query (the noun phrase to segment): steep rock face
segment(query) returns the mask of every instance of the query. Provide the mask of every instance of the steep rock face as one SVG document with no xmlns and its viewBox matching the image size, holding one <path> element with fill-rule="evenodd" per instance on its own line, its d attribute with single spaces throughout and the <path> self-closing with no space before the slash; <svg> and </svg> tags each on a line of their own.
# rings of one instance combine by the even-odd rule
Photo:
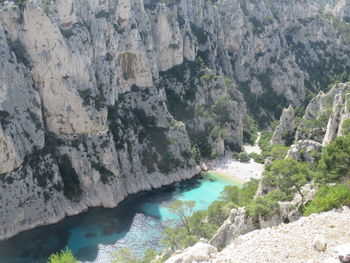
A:
<svg viewBox="0 0 350 263">
<path fill-rule="evenodd" d="M 110 131 L 96 135 L 71 135 L 59 136 L 49 133 L 45 139 L 45 147 L 29 155 L 20 168 L 6 175 L 2 175 L 0 186 L 3 204 L 1 208 L 1 236 L 5 238 L 23 230 L 39 225 L 57 222 L 67 215 L 74 215 L 92 206 L 113 207 L 130 194 L 155 188 L 191 177 L 199 172 L 190 156 L 190 144 L 184 124 L 173 119 L 167 112 L 164 97 L 154 88 L 148 90 L 148 95 L 141 90 L 125 94 L 109 112 L 110 124 L 114 129 Z"/>
<path fill-rule="evenodd" d="M 337 1 L 337 2 L 333 12 L 336 16 L 341 17 L 345 21 L 350 22 L 350 3 L 348 1 L 344 0 L 341 0 Z"/>
<path fill-rule="evenodd" d="M 303 118 L 307 120 L 311 120 L 319 118 L 322 113 L 326 110 L 329 104 L 330 98 L 330 96 L 321 91 L 319 94 L 310 101 L 305 110 L 305 112 Z"/>
<path fill-rule="evenodd" d="M 311 140 L 312 144 L 321 143 L 325 146 L 334 140 L 338 136 L 344 135 L 343 132 L 343 126 L 345 121 L 350 118 L 350 114 L 348 108 L 348 96 L 350 85 L 349 81 L 346 83 L 341 83 L 333 86 L 326 94 L 322 92 L 312 99 L 306 108 L 303 118 L 299 122 L 298 120 L 299 125 L 296 133 L 295 140 L 299 142 L 301 139 L 300 145 L 293 148 L 291 152 L 292 156 L 294 151 L 300 146 Z"/>
<path fill-rule="evenodd" d="M 272 144 L 284 144 L 286 139 L 286 133 L 290 133 L 292 136 L 294 133 L 294 127 L 293 123 L 294 115 L 294 110 L 292 106 L 289 106 L 289 107 L 283 110 L 282 113 L 279 124 L 276 128 L 272 136 L 271 141 Z"/>
<path fill-rule="evenodd" d="M 176 119 L 185 123 L 188 132 L 193 145 L 197 146 L 202 156 L 208 157 L 220 155 L 224 153 L 225 146 L 231 150 L 236 151 L 240 149 L 243 143 L 243 131 L 246 125 L 246 104 L 241 94 L 237 89 L 237 85 L 231 80 L 218 75 L 204 66 L 203 62 L 198 61 L 192 62 L 186 61 L 183 65 L 177 66 L 170 70 L 161 73 L 162 79 L 161 85 L 164 86 L 167 95 L 169 110 Z M 199 79 L 195 76 L 201 76 Z"/>
<path fill-rule="evenodd" d="M 245 234 L 254 230 L 257 228 L 254 224 L 253 219 L 248 216 L 244 208 L 239 208 L 231 210 L 229 218 L 226 220 L 224 222 L 210 241 L 212 245 L 218 248 L 223 248 L 232 242 L 236 238 L 241 235 Z"/>
<path fill-rule="evenodd" d="M 0 1 L 0 63 L 1 67 L 0 102 L 0 176 L 1 220 L 0 239 L 9 237 L 23 230 L 60 220 L 66 215 L 76 214 L 92 206 L 114 206 L 129 194 L 171 183 L 192 176 L 198 171 L 191 146 L 203 156 L 215 157 L 222 154 L 224 148 L 237 149 L 242 146 L 243 129 L 246 125 L 246 100 L 252 113 L 266 120 L 276 108 L 280 109 L 288 103 L 299 104 L 305 97 L 305 85 L 315 84 L 316 89 L 329 81 L 329 68 L 340 74 L 349 69 L 349 46 L 344 38 L 322 14 L 317 13 L 317 6 L 304 2 L 236 0 L 213 4 L 203 0 L 184 0 L 166 3 L 154 1 L 124 0 L 117 1 L 107 0 L 96 1 L 66 0 L 47 1 L 33 0 L 15 5 L 10 1 Z M 321 82 L 312 68 L 319 66 L 317 73 L 325 75 Z M 173 73 L 178 74 L 175 80 L 169 81 Z M 182 107 L 185 111 L 176 108 L 177 103 Z"/>
<path fill-rule="evenodd" d="M 304 115 L 300 121 L 297 130 L 295 138 L 296 141 L 303 140 L 311 140 L 322 143 L 324 139 L 327 132 L 329 133 L 332 132 L 337 133 L 337 125 L 333 123 L 339 122 L 331 117 L 334 111 L 334 110 L 338 111 L 340 109 L 335 109 L 336 103 L 335 97 L 338 97 L 339 93 L 342 93 L 343 88 L 342 87 L 346 84 L 339 84 L 333 86 L 326 94 L 321 91 L 317 96 L 312 99 L 306 108 Z M 333 119 L 332 124 L 329 129 L 327 123 L 332 119 Z M 332 141 L 335 137 L 333 135 Z"/>
<path fill-rule="evenodd" d="M 338 136 L 342 135 L 342 128 L 344 121 L 350 118 L 350 114 L 348 106 L 348 101 L 350 101 L 349 93 L 350 91 L 350 83 L 346 83 L 344 84 L 340 84 L 336 87 L 337 91 L 336 95 L 334 96 L 332 113 L 329 119 L 325 136 L 321 145 L 326 146 L 331 142 Z"/>
<path fill-rule="evenodd" d="M 43 134 L 43 126 L 41 106 L 41 102 L 38 91 L 32 88 L 33 84 L 32 78 L 28 78 L 29 71 L 15 54 L 11 50 L 7 44 L 0 45 L 0 66 L 1 70 L 0 75 L 1 80 L 0 87 L 0 164 L 0 174 L 7 173 L 19 167 L 26 155 L 32 152 L 34 148 L 40 148 L 44 145 Z M 6 39 L 4 28 L 0 25 L 0 39 Z M 13 45 L 19 49 L 19 42 L 14 42 Z"/>
</svg>

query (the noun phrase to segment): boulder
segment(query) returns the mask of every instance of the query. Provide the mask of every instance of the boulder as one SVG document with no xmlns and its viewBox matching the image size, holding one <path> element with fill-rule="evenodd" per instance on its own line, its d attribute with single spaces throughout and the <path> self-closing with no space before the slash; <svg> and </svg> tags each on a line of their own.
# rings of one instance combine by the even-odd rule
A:
<svg viewBox="0 0 350 263">
<path fill-rule="evenodd" d="M 343 263 L 350 263 L 350 243 L 345 244 L 337 246 L 334 250 L 337 252 L 338 256 L 338 259 Z"/>
<path fill-rule="evenodd" d="M 327 242 L 326 238 L 322 235 L 316 235 L 313 241 L 313 246 L 316 251 L 322 252 L 326 251 L 327 247 Z"/>
<path fill-rule="evenodd" d="M 321 151 L 322 147 L 321 143 L 311 140 L 301 140 L 294 144 L 292 145 L 289 150 L 287 154 L 286 158 L 291 158 L 300 161 L 313 162 L 314 160 L 312 154 L 315 150 L 317 151 Z"/>
<path fill-rule="evenodd" d="M 229 218 L 226 220 L 224 222 L 210 241 L 210 244 L 215 246 L 219 248 L 223 248 L 232 242 L 235 238 L 239 236 L 247 233 L 256 229 L 256 227 L 253 223 L 252 218 L 248 216 L 246 212 L 244 207 L 239 208 L 231 210 Z"/>
<path fill-rule="evenodd" d="M 180 253 L 174 255 L 164 262 L 167 263 L 185 263 L 202 262 L 211 259 L 211 255 L 217 253 L 217 249 L 213 246 L 207 243 L 202 242 L 198 242 L 193 246 L 186 249 Z"/>
</svg>

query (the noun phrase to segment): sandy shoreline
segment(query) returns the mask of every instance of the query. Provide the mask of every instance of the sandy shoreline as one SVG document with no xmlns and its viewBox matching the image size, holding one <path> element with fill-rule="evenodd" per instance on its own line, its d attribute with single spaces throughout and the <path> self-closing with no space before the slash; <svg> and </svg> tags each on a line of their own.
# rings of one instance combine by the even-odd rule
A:
<svg viewBox="0 0 350 263">
<path fill-rule="evenodd" d="M 218 173 L 224 175 L 231 177 L 235 181 L 242 183 L 249 181 L 252 178 L 256 179 L 260 179 L 262 175 L 264 169 L 264 165 L 251 161 L 247 163 L 243 163 L 235 160 L 231 156 L 227 156 L 209 165 L 209 171 L 213 171 Z"/>
<path fill-rule="evenodd" d="M 212 175 L 217 176 L 234 183 L 235 184 L 242 185 L 246 182 L 245 181 L 238 177 L 232 176 L 225 173 L 214 170 L 208 170 L 207 172 Z"/>
<path fill-rule="evenodd" d="M 209 172 L 213 171 L 223 176 L 230 177 L 234 181 L 239 183 L 243 183 L 247 182 L 252 178 L 256 179 L 260 179 L 264 170 L 264 164 L 257 163 L 252 160 L 250 162 L 244 163 L 238 161 L 232 158 L 232 154 L 229 154 L 224 157 L 216 160 L 210 163 L 209 164 Z M 248 153 L 255 153 L 260 154 L 261 150 L 256 142 L 254 146 L 248 145 L 244 146 L 244 150 Z M 259 133 L 257 140 L 259 140 L 260 135 Z"/>
</svg>

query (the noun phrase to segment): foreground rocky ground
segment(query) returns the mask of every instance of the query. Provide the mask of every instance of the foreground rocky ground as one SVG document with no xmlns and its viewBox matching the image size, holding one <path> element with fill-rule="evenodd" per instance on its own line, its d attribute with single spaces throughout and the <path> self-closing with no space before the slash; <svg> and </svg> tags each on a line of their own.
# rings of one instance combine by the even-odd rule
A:
<svg viewBox="0 0 350 263">
<path fill-rule="evenodd" d="M 278 262 L 291 263 L 301 262 L 314 263 L 325 263 L 350 262 L 350 243 L 350 208 L 344 208 L 341 210 L 328 212 L 317 215 L 312 215 L 308 217 L 304 217 L 297 221 L 289 224 L 283 224 L 277 227 L 268 228 L 254 231 L 237 238 L 219 253 L 216 248 L 205 242 L 200 242 L 193 246 L 169 258 L 165 263 L 213 262 L 211 263 L 236 263 L 240 262 L 249 263 L 263 262 L 270 263 Z"/>
</svg>

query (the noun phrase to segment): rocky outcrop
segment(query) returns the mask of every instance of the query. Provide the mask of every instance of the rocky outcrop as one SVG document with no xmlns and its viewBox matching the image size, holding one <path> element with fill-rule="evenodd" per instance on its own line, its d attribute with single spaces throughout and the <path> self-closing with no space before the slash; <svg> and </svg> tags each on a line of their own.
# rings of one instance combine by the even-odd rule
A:
<svg viewBox="0 0 350 263">
<path fill-rule="evenodd" d="M 237 150 L 242 146 L 244 129 L 247 125 L 246 104 L 255 116 L 265 120 L 276 110 L 288 104 L 298 105 L 305 99 L 305 82 L 319 88 L 325 86 L 331 78 L 329 68 L 338 73 L 350 71 L 350 60 L 347 55 L 350 49 L 346 39 L 318 10 L 317 5 L 302 1 L 269 1 L 237 0 L 213 3 L 203 0 L 160 1 L 108 0 L 59 0 L 53 1 L 31 0 L 27 1 L 0 1 L 0 176 L 1 220 L 0 239 L 7 238 L 21 231 L 60 220 L 66 215 L 76 214 L 92 206 L 114 207 L 129 194 L 157 187 L 190 177 L 199 171 L 193 152 L 212 157 L 222 154 L 225 149 Z"/>
<path fill-rule="evenodd" d="M 230 216 L 224 222 L 217 231 L 210 241 L 211 244 L 219 249 L 222 249 L 230 244 L 238 237 L 254 230 L 276 226 L 286 222 L 292 222 L 298 220 L 302 215 L 298 208 L 303 204 L 305 204 L 310 201 L 314 196 L 317 190 L 310 184 L 306 184 L 301 190 L 304 196 L 302 197 L 298 194 L 290 201 L 278 202 L 279 209 L 275 214 L 267 218 L 260 217 L 256 218 L 250 217 L 244 207 L 237 208 L 230 210 Z M 257 192 L 257 196 L 259 196 L 259 189 Z M 259 187 L 263 188 L 265 187 L 261 186 Z"/>
<path fill-rule="evenodd" d="M 319 118 L 326 109 L 328 108 L 331 101 L 331 96 L 334 94 L 325 94 L 325 93 L 321 91 L 318 95 L 311 100 L 307 106 L 304 114 L 303 119 L 309 120 L 313 120 Z"/>
<path fill-rule="evenodd" d="M 232 242 L 236 238 L 241 235 L 245 234 L 254 230 L 257 228 L 254 224 L 252 218 L 248 216 L 244 208 L 232 209 L 228 218 L 224 222 L 210 241 L 210 244 L 218 248 L 223 248 Z"/>
<path fill-rule="evenodd" d="M 344 0 L 338 0 L 336 4 L 333 12 L 334 14 L 335 15 L 342 18 L 344 21 L 349 22 L 350 22 L 350 4 L 348 1 Z"/>
<path fill-rule="evenodd" d="M 202 242 L 198 242 L 192 247 L 190 247 L 181 252 L 175 252 L 169 259 L 164 262 L 167 263 L 186 263 L 201 262 L 206 261 L 211 259 L 211 255 L 215 254 L 217 253 L 217 249 L 213 246 L 207 243 Z"/>
<path fill-rule="evenodd" d="M 238 238 L 231 244 L 222 251 L 217 254 L 215 258 L 204 262 L 256 262 L 256 259 L 251 256 L 253 254 L 260 258 L 260 262 L 306 262 L 309 258 L 313 259 L 317 262 L 325 262 L 331 258 L 335 262 L 339 262 L 338 256 L 340 252 L 337 252 L 339 244 L 346 244 L 348 241 L 348 227 L 343 228 L 345 223 L 349 218 L 349 210 L 346 209 L 338 212 L 334 211 L 321 214 L 304 217 L 297 221 L 286 225 L 281 225 L 275 228 L 268 228 L 251 232 Z M 323 236 L 327 245 L 325 252 L 315 251 L 314 246 L 314 238 L 320 235 Z"/>
<path fill-rule="evenodd" d="M 286 137 L 290 137 L 293 136 L 294 138 L 294 126 L 293 122 L 294 116 L 294 110 L 292 106 L 290 104 L 290 106 L 282 111 L 282 114 L 279 123 L 274 132 L 271 139 L 271 144 L 285 144 Z"/>
<path fill-rule="evenodd" d="M 300 140 L 295 144 L 291 145 L 290 149 L 288 151 L 286 158 L 291 158 L 300 161 L 313 162 L 314 158 L 313 154 L 318 152 L 321 152 L 322 146 L 320 143 L 310 140 Z"/>
<path fill-rule="evenodd" d="M 275 227 L 269 227 L 261 230 L 257 230 L 238 237 L 221 251 L 216 253 L 212 253 L 206 258 L 200 258 L 191 262 L 220 263 L 237 263 L 241 262 L 254 263 L 259 257 L 259 262 L 270 263 L 285 262 L 289 263 L 300 262 L 319 262 L 323 263 L 330 262 L 345 262 L 349 253 L 349 228 L 350 212 L 348 207 L 337 211 L 333 211 L 301 218 L 297 221 L 289 224 L 285 224 Z M 201 252 L 201 243 L 197 243 L 196 245 L 184 251 L 192 251 L 195 255 Z M 186 262 L 181 260 L 181 254 L 178 254 L 169 258 L 167 262 Z M 176 258 L 178 261 L 172 261 Z"/>
<path fill-rule="evenodd" d="M 334 96 L 332 112 L 329 119 L 325 136 L 321 145 L 326 146 L 331 142 L 338 136 L 342 135 L 342 128 L 344 121 L 350 118 L 350 114 L 348 106 L 348 101 L 350 101 L 350 95 L 349 97 L 350 87 L 350 83 L 343 84 L 339 84 L 336 88 L 337 88 L 337 94 Z"/>
<path fill-rule="evenodd" d="M 350 116 L 348 108 L 348 96 L 350 84 L 348 83 L 340 83 L 332 87 L 329 92 L 325 93 L 321 92 L 314 98 L 310 102 L 306 108 L 304 116 L 299 122 L 295 138 L 296 141 L 303 140 L 310 140 L 318 142 L 325 146 L 334 140 L 338 136 L 344 135 L 343 126 L 345 122 Z M 296 151 L 295 147 L 291 150 Z"/>
</svg>

